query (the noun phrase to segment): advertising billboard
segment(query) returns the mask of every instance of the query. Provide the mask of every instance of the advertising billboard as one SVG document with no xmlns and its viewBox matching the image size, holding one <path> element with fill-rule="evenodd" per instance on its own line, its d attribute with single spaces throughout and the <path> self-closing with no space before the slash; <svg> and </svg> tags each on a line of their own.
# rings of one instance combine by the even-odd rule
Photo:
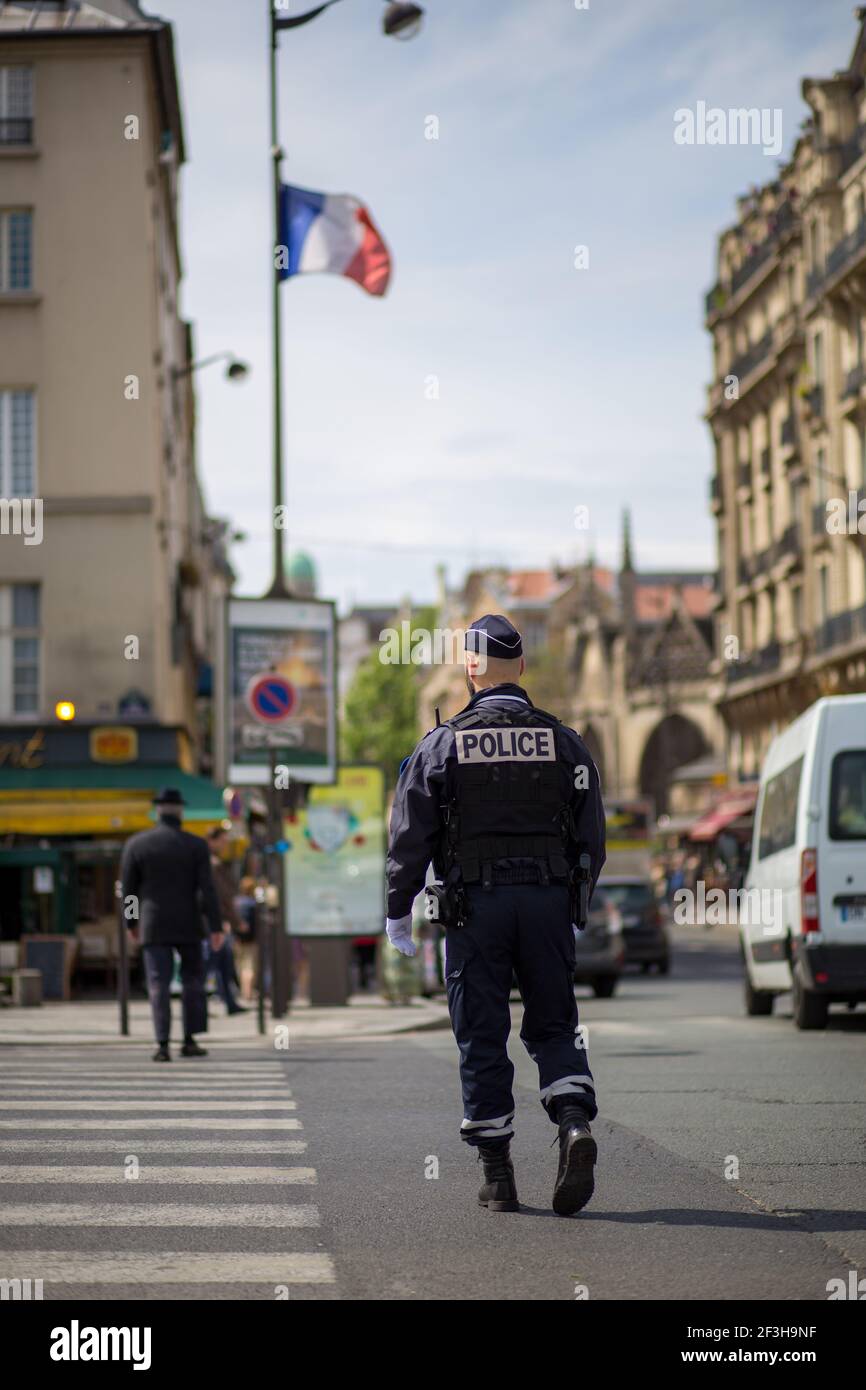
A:
<svg viewBox="0 0 866 1390">
<path fill-rule="evenodd" d="M 291 847 L 285 857 L 288 916 L 292 936 L 303 937 L 376 935 L 383 931 L 385 911 L 385 844 L 384 774 L 379 767 L 342 766 L 336 785 L 312 787 L 306 807 L 285 823 L 284 834 Z"/>
<path fill-rule="evenodd" d="M 296 781 L 331 784 L 336 778 L 335 617 L 333 602 L 320 600 L 232 599 L 227 604 L 227 698 L 226 703 L 227 781 L 237 785 L 268 785 L 271 753 Z"/>
</svg>

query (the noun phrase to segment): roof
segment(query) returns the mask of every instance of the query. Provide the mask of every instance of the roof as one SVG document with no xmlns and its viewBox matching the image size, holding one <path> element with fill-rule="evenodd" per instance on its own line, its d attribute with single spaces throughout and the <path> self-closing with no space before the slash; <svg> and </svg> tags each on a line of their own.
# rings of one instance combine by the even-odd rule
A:
<svg viewBox="0 0 866 1390">
<path fill-rule="evenodd" d="M 24 30 L 30 33 L 91 31 L 95 30 L 151 27 L 164 23 L 142 13 L 138 5 L 127 0 L 84 0 L 80 3 L 48 3 L 44 0 L 12 0 L 0 9 L 0 35 L 12 30 Z"/>
<path fill-rule="evenodd" d="M 163 128 L 172 132 L 176 146 L 178 164 L 183 164 L 186 156 L 171 24 L 160 18 L 145 15 L 132 0 L 96 0 L 92 2 L 47 4 L 44 0 L 0 0 L 0 42 L 17 41 L 29 42 L 105 38 L 143 37 L 150 40 L 153 54 L 157 92 Z"/>
<path fill-rule="evenodd" d="M 680 597 L 686 612 L 693 618 L 705 618 L 712 613 L 716 598 L 715 590 L 708 585 L 698 584 L 679 585 L 671 582 L 658 583 L 639 581 L 634 592 L 635 615 L 638 622 L 657 622 L 669 617 L 674 610 L 676 598 Z"/>
<path fill-rule="evenodd" d="M 506 582 L 506 590 L 509 598 L 513 601 L 522 600 L 548 602 L 559 596 L 569 588 L 575 579 L 572 572 L 565 575 L 548 570 L 517 570 L 509 573 Z"/>
</svg>

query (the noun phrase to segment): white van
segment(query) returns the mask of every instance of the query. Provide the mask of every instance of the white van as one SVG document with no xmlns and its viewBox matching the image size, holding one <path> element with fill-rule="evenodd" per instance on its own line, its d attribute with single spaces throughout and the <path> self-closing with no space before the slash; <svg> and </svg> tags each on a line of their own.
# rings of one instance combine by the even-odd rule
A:
<svg viewBox="0 0 866 1390">
<path fill-rule="evenodd" d="M 775 994 L 793 991 L 793 1017 L 799 1029 L 825 1028 L 829 1003 L 866 1001 L 866 693 L 820 699 L 773 741 L 762 770 L 750 864 L 745 885 L 750 898 L 740 904 L 740 938 L 744 958 L 746 1011 L 751 1015 L 770 1015 Z M 753 889 L 761 890 L 762 911 L 742 910 L 757 901 Z"/>
</svg>

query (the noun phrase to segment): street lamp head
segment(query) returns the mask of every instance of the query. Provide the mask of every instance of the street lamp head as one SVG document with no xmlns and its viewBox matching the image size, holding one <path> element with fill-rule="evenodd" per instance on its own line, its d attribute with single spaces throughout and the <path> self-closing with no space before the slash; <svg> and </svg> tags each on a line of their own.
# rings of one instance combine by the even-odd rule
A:
<svg viewBox="0 0 866 1390">
<path fill-rule="evenodd" d="M 399 3 L 393 0 L 387 6 L 383 19 L 383 30 L 386 35 L 403 40 L 415 37 L 420 31 L 423 23 L 424 11 L 420 6 L 413 3 Z"/>
<path fill-rule="evenodd" d="M 249 375 L 250 369 L 247 364 L 237 359 L 232 359 L 229 363 L 226 369 L 226 377 L 230 380 L 241 380 L 245 378 Z"/>
</svg>

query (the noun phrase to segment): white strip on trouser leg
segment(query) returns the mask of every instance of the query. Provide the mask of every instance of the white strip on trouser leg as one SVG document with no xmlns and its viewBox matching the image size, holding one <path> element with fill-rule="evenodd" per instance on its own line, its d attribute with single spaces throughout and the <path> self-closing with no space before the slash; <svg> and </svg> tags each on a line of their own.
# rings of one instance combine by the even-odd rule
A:
<svg viewBox="0 0 866 1390">
<path fill-rule="evenodd" d="M 480 1121 L 463 1120 L 461 1126 L 461 1133 L 473 1132 L 473 1137 L 485 1139 L 501 1139 L 510 1138 L 514 1132 L 511 1124 L 514 1114 L 513 1110 L 509 1115 Z"/>
<path fill-rule="evenodd" d="M 593 1099 L 595 1095 L 593 1080 L 590 1076 L 583 1074 L 561 1078 L 542 1090 L 540 1094 L 541 1102 L 545 1103 L 556 1097 L 568 1094 L 580 1095 L 589 1094 Z"/>
</svg>

